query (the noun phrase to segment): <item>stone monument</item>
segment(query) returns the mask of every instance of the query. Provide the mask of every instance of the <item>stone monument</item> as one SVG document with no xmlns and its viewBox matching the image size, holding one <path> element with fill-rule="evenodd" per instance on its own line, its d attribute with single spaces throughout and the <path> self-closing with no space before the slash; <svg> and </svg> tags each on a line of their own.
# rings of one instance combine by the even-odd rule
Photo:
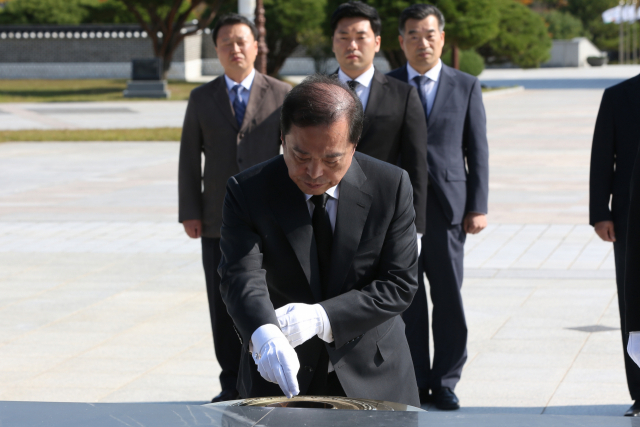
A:
<svg viewBox="0 0 640 427">
<path fill-rule="evenodd" d="M 127 88 L 123 93 L 124 97 L 131 98 L 170 98 L 170 92 L 167 88 L 167 81 L 162 79 L 162 61 L 159 57 L 152 59 L 136 59 L 132 60 L 132 75 L 131 79 L 127 84 Z"/>
</svg>

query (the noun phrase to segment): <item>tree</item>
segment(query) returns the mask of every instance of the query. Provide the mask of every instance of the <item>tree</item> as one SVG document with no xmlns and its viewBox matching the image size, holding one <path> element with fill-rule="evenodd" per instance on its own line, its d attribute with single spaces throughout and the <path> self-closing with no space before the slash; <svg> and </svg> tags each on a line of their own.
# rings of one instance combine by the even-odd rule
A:
<svg viewBox="0 0 640 427">
<path fill-rule="evenodd" d="M 481 74 L 485 67 L 484 58 L 471 48 L 470 50 L 462 50 L 459 52 L 460 64 L 460 70 L 474 76 L 477 76 Z M 450 50 L 442 55 L 441 60 L 447 65 L 452 66 L 452 51 Z"/>
<path fill-rule="evenodd" d="M 541 13 L 548 26 L 548 32 L 552 39 L 561 40 L 565 40 L 588 35 L 581 20 L 567 12 L 563 12 L 556 10 L 552 10 L 552 11 Z"/>
<path fill-rule="evenodd" d="M 116 0 L 121 2 L 136 19 L 151 39 L 155 57 L 163 59 L 163 77 L 165 77 L 172 61 L 174 52 L 185 37 L 196 33 L 211 24 L 224 0 Z M 194 18 L 196 12 L 200 12 L 200 19 L 193 22 L 188 29 L 184 26 L 187 20 Z"/>
<path fill-rule="evenodd" d="M 606 50 L 617 50 L 618 46 L 618 26 L 611 24 L 604 24 L 601 17 L 602 12 L 618 5 L 618 0 L 569 0 L 567 4 L 561 7 L 560 10 L 568 12 L 580 19 L 590 35 L 590 39 L 599 49 Z"/>
<path fill-rule="evenodd" d="M 504 62 L 509 61 L 523 68 L 534 68 L 550 58 L 551 41 L 545 23 L 539 15 L 520 3 L 510 0 L 495 0 L 494 5 L 500 14 L 499 34 L 479 49 L 482 55 L 493 62 Z"/>
<path fill-rule="evenodd" d="M 4 9 L 0 14 L 0 23 L 7 24 L 64 24 L 71 25 L 83 23 L 89 13 L 86 6 L 98 6 L 98 0 L 14 0 L 6 3 Z"/>
<path fill-rule="evenodd" d="M 459 49 L 468 50 L 482 45 L 495 37 L 499 33 L 500 13 L 495 6 L 495 0 L 438 0 L 433 3 L 440 9 L 445 17 L 446 24 L 445 29 L 447 45 L 452 49 L 452 62 L 455 68 L 459 68 Z"/>
<path fill-rule="evenodd" d="M 267 73 L 273 76 L 277 75 L 288 57 L 300 46 L 301 42 L 309 43 L 309 35 L 320 34 L 326 19 L 325 11 L 326 7 L 326 0 L 264 0 L 266 23 L 266 39 L 269 50 L 267 61 Z"/>
</svg>

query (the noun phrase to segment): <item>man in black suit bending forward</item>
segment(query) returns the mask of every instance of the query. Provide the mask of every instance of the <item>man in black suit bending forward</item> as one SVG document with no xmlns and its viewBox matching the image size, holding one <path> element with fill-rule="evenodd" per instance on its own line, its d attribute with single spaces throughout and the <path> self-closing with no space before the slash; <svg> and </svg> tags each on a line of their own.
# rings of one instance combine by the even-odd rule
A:
<svg viewBox="0 0 640 427">
<path fill-rule="evenodd" d="M 334 78 L 314 75 L 294 88 L 285 98 L 281 115 L 283 155 L 253 167 L 228 180 L 221 232 L 221 294 L 243 342 L 238 391 L 244 398 L 280 394 L 333 395 L 394 401 L 419 406 L 418 392 L 401 314 L 409 305 L 417 288 L 418 254 L 411 184 L 406 171 L 355 151 L 363 121 L 362 107 L 356 95 Z"/>
<path fill-rule="evenodd" d="M 445 38 L 442 12 L 432 5 L 416 4 L 402 11 L 399 26 L 399 42 L 409 62 L 406 66 L 392 71 L 389 75 L 417 87 L 422 102 L 421 119 L 427 123 L 429 146 L 427 156 L 429 171 L 429 182 L 426 212 L 426 233 L 423 239 L 419 277 L 421 285 L 412 306 L 403 314 L 422 401 L 433 399 L 439 409 L 459 409 L 459 403 L 454 391 L 466 359 L 467 328 L 460 290 L 463 279 L 464 244 L 468 233 L 476 234 L 486 227 L 488 206 L 488 145 L 486 135 L 486 120 L 480 84 L 477 78 L 446 66 L 440 59 Z M 434 348 L 433 364 L 430 368 L 428 313 L 423 273 L 427 275 L 433 307 L 432 321 Z"/>
</svg>

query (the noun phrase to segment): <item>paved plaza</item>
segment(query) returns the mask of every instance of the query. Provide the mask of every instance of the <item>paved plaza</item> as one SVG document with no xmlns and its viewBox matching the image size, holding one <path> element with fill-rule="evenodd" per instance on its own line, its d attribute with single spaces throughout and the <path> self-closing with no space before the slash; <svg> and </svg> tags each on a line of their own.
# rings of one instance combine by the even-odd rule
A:
<svg viewBox="0 0 640 427">
<path fill-rule="evenodd" d="M 219 392 L 219 367 L 214 359 L 199 242 L 187 238 L 177 220 L 177 177 L 178 143 L 108 143 L 0 143 L 0 400 L 107 402 L 205 402 Z M 466 413 L 520 413 L 621 415 L 631 403 L 625 383 L 611 245 L 601 242 L 588 224 L 588 176 L 591 136 L 603 89 L 529 90 L 487 97 L 491 171 L 489 228 L 468 240 L 463 293 L 469 327 L 469 358 L 456 392 Z M 71 116 L 105 124 L 115 122 L 110 112 L 98 119 L 88 114 Z M 0 127 L 11 126 L 10 114 L 0 115 Z M 181 114 L 156 120 L 181 124 Z M 135 109 L 143 103 L 118 103 L 119 108 Z M 58 121 L 55 115 L 35 113 Z M 43 110 L 53 106 L 37 104 Z"/>
</svg>

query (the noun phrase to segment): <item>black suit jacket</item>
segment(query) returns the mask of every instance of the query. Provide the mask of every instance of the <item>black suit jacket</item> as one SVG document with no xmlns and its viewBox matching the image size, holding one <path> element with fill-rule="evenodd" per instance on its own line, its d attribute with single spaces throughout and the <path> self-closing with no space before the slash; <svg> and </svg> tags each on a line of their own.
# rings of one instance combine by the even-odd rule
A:
<svg viewBox="0 0 640 427">
<path fill-rule="evenodd" d="M 315 369 L 328 369 L 317 365 L 322 346 L 326 348 L 339 380 L 348 396 L 393 401 L 419 406 L 417 387 L 401 314 L 409 305 L 417 288 L 417 246 L 411 185 L 407 173 L 401 169 L 356 152 L 351 165 L 341 184 L 333 243 L 329 296 L 322 301 L 316 249 L 310 216 L 304 195 L 290 178 L 283 157 L 279 156 L 232 177 L 228 182 L 221 233 L 222 260 L 219 268 L 222 297 L 242 339 L 244 346 L 237 388 L 243 397 L 282 395 L 278 386 L 262 379 L 248 350 L 248 344 L 254 331 L 266 323 L 278 324 L 274 309 L 291 303 L 321 304 L 327 312 L 335 340 L 330 346 L 316 337 L 295 348 L 301 364 L 298 378 L 302 395 L 306 393 Z"/>
<path fill-rule="evenodd" d="M 640 222 L 637 221 L 640 219 L 640 150 L 637 155 L 631 181 L 630 196 L 629 219 L 634 218 L 628 222 L 627 240 L 625 286 L 625 332 L 640 331 Z"/>
<path fill-rule="evenodd" d="M 426 205 L 428 176 L 427 153 L 427 130 L 418 93 L 411 85 L 404 84 L 394 79 L 390 79 L 384 74 L 375 69 L 365 112 L 365 122 L 361 138 L 357 147 L 358 151 L 383 161 L 393 164 L 397 164 L 408 172 L 413 187 L 414 205 L 416 213 L 416 231 L 424 234 L 426 229 Z"/>
<path fill-rule="evenodd" d="M 640 116 L 640 75 L 605 90 L 601 103 L 597 119 L 593 138 L 590 173 L 590 216 L 589 220 L 591 225 L 601 221 L 614 220 L 609 205 L 612 194 L 614 199 L 619 199 L 625 207 L 628 200 L 632 172 L 637 151 L 640 144 L 640 128 L 637 121 Z M 614 214 L 627 215 L 626 211 Z"/>
<path fill-rule="evenodd" d="M 451 224 L 460 224 L 467 212 L 488 213 L 488 195 L 489 173 L 488 157 L 489 153 L 486 131 L 486 117 L 482 98 L 481 85 L 477 78 L 449 67 L 443 64 L 436 96 L 432 110 L 427 122 L 429 145 L 427 156 L 431 184 Z M 409 80 L 406 66 L 391 71 L 388 75 L 405 82 Z M 425 120 L 424 111 L 420 105 L 421 117 Z"/>
</svg>

